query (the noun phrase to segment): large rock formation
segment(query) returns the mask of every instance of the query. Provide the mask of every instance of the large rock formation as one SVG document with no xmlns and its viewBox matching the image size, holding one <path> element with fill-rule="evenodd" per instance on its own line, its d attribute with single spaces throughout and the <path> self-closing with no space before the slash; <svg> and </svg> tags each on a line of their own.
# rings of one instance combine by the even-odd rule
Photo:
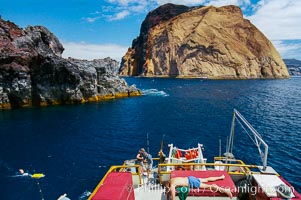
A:
<svg viewBox="0 0 301 200">
<path fill-rule="evenodd" d="M 56 37 L 43 26 L 28 27 L 24 30 L 9 21 L 5 21 L 0 18 L 0 109 L 7 108 L 31 106 L 40 106 L 60 104 L 79 103 L 129 96 L 133 96 L 140 95 L 140 91 L 134 86 L 128 86 L 124 79 L 120 79 L 117 75 L 119 63 L 109 58 L 90 61 L 71 59 L 65 59 L 61 57 L 64 48 Z"/>
<path fill-rule="evenodd" d="M 235 6 L 226 6 L 217 8 L 212 6 L 206 7 L 189 7 L 170 4 L 166 4 L 147 14 L 146 18 L 142 24 L 139 37 L 133 40 L 132 46 L 123 57 L 120 69 L 120 75 L 131 76 L 147 76 L 194 77 L 203 77 L 215 79 L 277 78 L 288 78 L 289 76 L 287 69 L 279 54 L 270 41 L 248 20 L 243 18 L 240 8 Z"/>
<path fill-rule="evenodd" d="M 301 76 L 301 61 L 296 59 L 283 59 L 288 69 L 290 75 L 293 76 Z"/>
</svg>

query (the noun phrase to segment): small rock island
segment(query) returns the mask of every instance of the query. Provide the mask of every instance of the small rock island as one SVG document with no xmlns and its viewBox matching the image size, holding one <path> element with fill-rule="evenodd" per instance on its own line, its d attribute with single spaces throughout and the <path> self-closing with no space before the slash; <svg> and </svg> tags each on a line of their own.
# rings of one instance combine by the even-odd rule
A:
<svg viewBox="0 0 301 200">
<path fill-rule="evenodd" d="M 219 7 L 207 6 L 189 7 L 181 5 L 165 4 L 150 12 L 146 17 L 141 26 L 140 34 L 132 43 L 132 47 L 128 49 L 122 60 L 119 74 L 125 76 L 168 77 L 186 77 L 190 78 L 197 77 L 215 79 L 248 79 L 277 78 L 289 78 L 289 74 L 286 66 L 276 49 L 268 39 L 248 20 L 243 18 L 242 10 L 236 6 L 227 6 Z"/>
<path fill-rule="evenodd" d="M 0 109 L 6 109 L 31 106 L 40 106 L 94 102 L 109 99 L 141 95 L 141 92 L 134 86 L 128 86 L 125 80 L 118 77 L 118 73 L 119 63 L 109 58 L 93 60 L 93 61 L 70 59 L 64 59 L 61 55 L 64 49 L 62 45 L 56 37 L 46 28 L 42 26 L 30 26 L 25 29 L 22 29 L 13 23 L 0 18 Z"/>
</svg>

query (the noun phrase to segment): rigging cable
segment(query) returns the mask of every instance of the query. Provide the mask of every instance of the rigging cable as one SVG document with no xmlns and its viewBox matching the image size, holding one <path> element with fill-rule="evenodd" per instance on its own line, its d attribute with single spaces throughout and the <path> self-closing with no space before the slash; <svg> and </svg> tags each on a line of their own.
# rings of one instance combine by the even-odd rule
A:
<svg viewBox="0 0 301 200">
<path fill-rule="evenodd" d="M 259 144 L 256 137 L 255 140 L 256 138 L 256 141 L 252 138 L 250 134 L 241 123 L 239 120 L 237 120 L 238 122 L 249 137 L 257 147 L 259 151 L 260 156 L 262 161 L 264 160 L 264 154 L 261 149 L 260 147 L 261 143 L 261 140 Z M 259 134 L 260 138 L 262 138 L 261 134 L 260 136 Z"/>
<path fill-rule="evenodd" d="M 35 181 L 37 181 L 37 185 L 39 190 L 39 192 L 41 196 L 41 200 L 45 200 L 44 197 L 40 184 L 38 179 Z"/>
</svg>

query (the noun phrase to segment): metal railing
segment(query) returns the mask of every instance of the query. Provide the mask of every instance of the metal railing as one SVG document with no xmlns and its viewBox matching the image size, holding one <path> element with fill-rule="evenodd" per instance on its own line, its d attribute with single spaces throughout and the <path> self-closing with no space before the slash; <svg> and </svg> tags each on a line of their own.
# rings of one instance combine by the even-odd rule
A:
<svg viewBox="0 0 301 200">
<path fill-rule="evenodd" d="M 162 175 L 170 175 L 171 171 L 166 170 L 167 167 L 184 167 L 187 171 L 187 169 L 191 171 L 204 171 L 196 167 L 205 167 L 209 170 L 214 170 L 214 167 L 219 166 L 223 166 L 224 168 L 225 169 L 220 171 L 226 171 L 231 175 L 243 175 L 261 173 L 259 172 L 250 170 L 253 168 L 258 168 L 258 165 L 249 165 L 245 164 L 242 160 L 230 159 L 226 157 L 214 157 L 214 161 L 223 161 L 227 160 L 227 163 L 172 163 L 168 164 L 164 163 L 158 164 L 158 174 L 160 182 L 161 184 L 162 182 Z M 95 194 L 103 183 L 107 177 L 111 172 L 131 172 L 133 176 L 138 176 L 140 184 L 142 183 L 140 169 L 139 171 L 140 165 L 130 165 L 122 164 L 124 165 L 111 166 L 96 187 L 93 192 L 90 196 L 88 200 L 90 200 Z M 130 168 L 136 168 L 136 172 L 128 171 L 128 169 L 132 169 Z M 238 168 L 242 170 L 236 171 L 231 171 L 231 169 L 236 169 L 234 168 Z M 156 161 L 160 160 L 158 159 L 160 158 L 152 158 Z M 235 163 L 228 163 L 230 162 L 237 162 Z M 212 167 L 211 169 L 208 167 Z"/>
<path fill-rule="evenodd" d="M 263 167 L 263 171 L 265 171 L 267 167 L 267 166 L 268 146 L 264 140 L 263 141 L 262 137 L 244 117 L 235 109 L 234 108 L 232 123 L 231 127 L 230 138 L 227 148 L 227 153 L 232 153 L 234 142 L 234 129 L 236 120 L 240 125 L 241 125 L 245 132 L 254 143 L 255 144 L 257 148 L 262 161 Z M 260 149 L 262 148 L 263 145 L 264 150 Z M 249 132 L 250 130 L 251 134 Z"/>
</svg>

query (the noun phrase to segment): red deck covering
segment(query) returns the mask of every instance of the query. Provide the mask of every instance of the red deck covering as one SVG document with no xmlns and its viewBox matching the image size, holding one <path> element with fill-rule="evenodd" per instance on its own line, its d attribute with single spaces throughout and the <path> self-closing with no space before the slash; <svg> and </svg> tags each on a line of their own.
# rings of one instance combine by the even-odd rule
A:
<svg viewBox="0 0 301 200">
<path fill-rule="evenodd" d="M 184 177 L 193 176 L 199 178 L 217 177 L 223 175 L 225 175 L 225 179 L 212 182 L 208 182 L 205 184 L 211 184 L 209 185 L 215 184 L 221 187 L 226 189 L 230 189 L 234 197 L 237 196 L 237 191 L 236 187 L 229 174 L 225 171 L 217 171 L 212 170 L 208 171 L 172 171 L 171 174 L 171 178 L 180 177 Z M 189 196 L 226 196 L 228 195 L 219 192 L 211 191 L 208 189 L 197 188 L 193 189 L 190 189 Z"/>
<path fill-rule="evenodd" d="M 134 200 L 134 191 L 132 185 L 132 175 L 129 171 L 129 173 L 125 172 L 111 172 L 106 178 L 103 183 L 98 189 L 96 193 L 92 196 L 91 200 Z"/>
</svg>

